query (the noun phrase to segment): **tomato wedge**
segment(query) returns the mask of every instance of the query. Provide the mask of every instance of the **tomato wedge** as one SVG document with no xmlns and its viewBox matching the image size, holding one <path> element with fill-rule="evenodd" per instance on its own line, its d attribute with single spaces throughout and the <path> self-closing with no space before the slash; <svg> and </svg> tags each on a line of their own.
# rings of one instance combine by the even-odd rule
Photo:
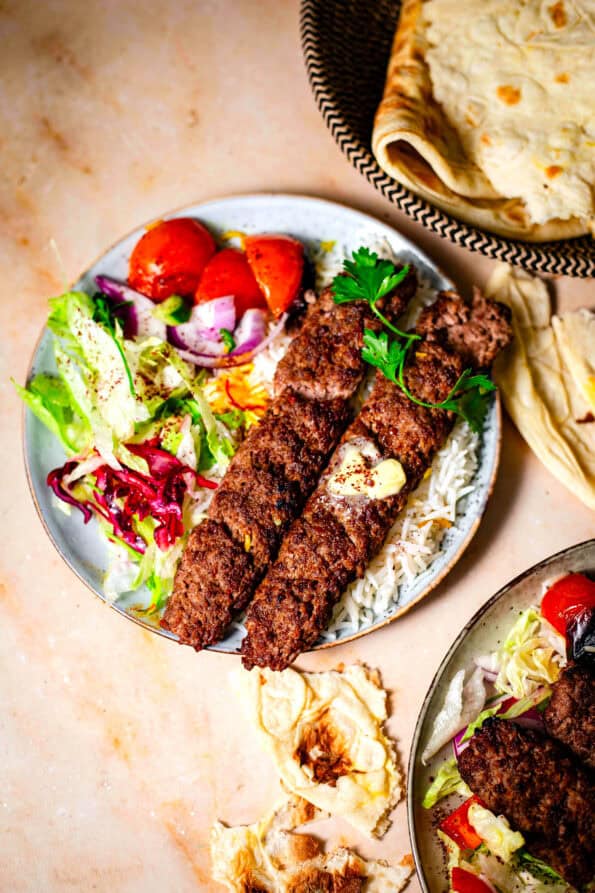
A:
<svg viewBox="0 0 595 893">
<path fill-rule="evenodd" d="M 233 295 L 237 318 L 241 317 L 246 310 L 252 308 L 266 308 L 267 304 L 245 254 L 236 248 L 226 248 L 215 254 L 206 265 L 195 294 L 195 303 L 202 303 L 222 296 Z"/>
<path fill-rule="evenodd" d="M 295 299 L 301 286 L 304 268 L 304 249 L 302 243 L 288 236 L 266 234 L 245 237 L 246 256 L 271 312 L 277 317 L 287 311 Z"/>
<path fill-rule="evenodd" d="M 207 229 L 198 221 L 188 218 L 177 218 L 160 222 L 145 233 L 136 245 L 131 255 L 129 265 L 129 282 L 130 286 L 158 303 L 174 294 L 183 295 L 194 294 L 204 269 L 209 259 L 214 255 L 216 248 L 215 241 Z"/>
<path fill-rule="evenodd" d="M 482 844 L 482 840 L 469 821 L 468 816 L 469 809 L 472 804 L 481 802 L 478 797 L 472 796 L 439 823 L 440 830 L 453 840 L 461 849 L 475 849 Z"/>
<path fill-rule="evenodd" d="M 475 874 L 455 866 L 452 870 L 451 882 L 454 893 L 493 893 L 492 888 Z"/>
<path fill-rule="evenodd" d="M 578 573 L 572 573 L 557 581 L 546 591 L 541 603 L 541 614 L 560 634 L 565 635 L 568 623 L 584 608 L 595 608 L 595 583 L 587 577 Z"/>
</svg>

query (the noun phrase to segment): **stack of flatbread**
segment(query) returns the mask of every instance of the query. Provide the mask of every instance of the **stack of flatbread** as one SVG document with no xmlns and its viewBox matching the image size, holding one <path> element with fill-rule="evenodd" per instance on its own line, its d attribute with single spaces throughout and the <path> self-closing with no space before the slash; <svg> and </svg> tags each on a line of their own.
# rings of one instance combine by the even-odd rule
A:
<svg viewBox="0 0 595 893">
<path fill-rule="evenodd" d="M 567 238 L 595 231 L 595 0 L 437 0 L 404 0 L 391 54 L 384 95 L 376 115 L 372 148 L 381 167 L 404 186 L 460 219 L 503 235 L 533 241 Z"/>
<path fill-rule="evenodd" d="M 514 339 L 512 344 L 496 361 L 493 372 L 495 381 L 501 391 L 507 411 L 532 450 L 548 469 L 555 476 L 591 509 L 595 510 L 595 313 L 585 309 L 552 316 L 550 299 L 545 283 L 523 271 L 499 263 L 487 284 L 485 295 L 508 305 L 512 312 Z"/>
</svg>

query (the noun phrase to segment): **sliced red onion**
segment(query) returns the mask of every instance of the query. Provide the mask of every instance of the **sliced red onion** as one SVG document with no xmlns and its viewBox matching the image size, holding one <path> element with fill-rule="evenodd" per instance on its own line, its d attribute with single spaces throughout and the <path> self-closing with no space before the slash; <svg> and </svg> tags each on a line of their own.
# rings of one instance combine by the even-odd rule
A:
<svg viewBox="0 0 595 893">
<path fill-rule="evenodd" d="M 82 512 L 85 524 L 91 520 L 92 514 L 92 504 L 85 500 L 76 499 L 64 484 L 64 478 L 73 471 L 77 464 L 76 460 L 72 461 L 68 461 L 60 468 L 53 469 L 47 476 L 46 483 L 53 491 L 56 497 L 68 504 L 77 508 Z"/>
<path fill-rule="evenodd" d="M 189 351 L 194 354 L 213 357 L 222 356 L 225 352 L 225 345 L 221 338 L 220 328 L 228 328 L 222 325 L 218 328 L 206 327 L 203 320 L 204 315 L 201 311 L 207 304 L 194 306 L 188 321 L 180 325 L 167 327 L 167 338 L 174 347 L 184 351 Z M 219 318 L 224 319 L 225 308 Z M 208 304 L 221 300 L 228 299 L 216 299 Z M 233 316 L 235 322 L 235 310 Z"/>
<path fill-rule="evenodd" d="M 248 351 L 243 348 L 243 353 L 235 353 L 239 348 L 235 348 L 231 353 L 215 357 L 211 355 L 196 353 L 186 350 L 178 349 L 179 355 L 186 361 L 198 366 L 210 368 L 227 368 L 244 364 L 250 362 L 252 358 L 266 348 L 270 343 L 282 330 L 285 324 L 288 315 L 284 314 L 271 328 L 267 336 L 254 348 Z"/>
<path fill-rule="evenodd" d="M 191 319 L 197 328 L 213 330 L 217 333 L 223 328 L 233 333 L 236 322 L 235 300 L 233 295 L 229 295 L 223 297 L 215 298 L 207 302 L 195 305 L 193 309 Z"/>
<path fill-rule="evenodd" d="M 462 743 L 462 739 L 464 736 L 467 728 L 463 728 L 453 739 L 453 749 L 455 758 L 458 760 L 460 754 L 464 752 L 469 745 L 470 739 Z"/>
<path fill-rule="evenodd" d="M 493 671 L 485 668 L 481 668 L 483 673 L 484 678 L 487 682 L 491 683 L 495 682 L 498 676 L 498 672 Z"/>
<path fill-rule="evenodd" d="M 234 339 L 237 345 L 230 351 L 231 355 L 235 355 L 248 352 L 253 350 L 262 342 L 265 337 L 266 329 L 266 311 L 256 308 L 251 308 L 246 311 L 234 333 Z"/>
<path fill-rule="evenodd" d="M 180 357 L 187 362 L 197 366 L 208 368 L 222 368 L 228 366 L 240 365 L 240 363 L 236 362 L 224 362 L 229 355 L 219 357 L 193 353 L 184 349 L 176 348 Z M 247 362 L 245 359 L 243 362 Z"/>
<path fill-rule="evenodd" d="M 252 357 L 263 351 L 277 336 L 283 329 L 289 315 L 285 313 L 275 323 L 271 328 L 265 338 L 254 348 L 249 351 L 249 352 Z M 237 348 L 233 352 L 234 356 L 239 349 Z M 243 362 L 247 362 L 248 360 L 244 358 Z"/>
<path fill-rule="evenodd" d="M 95 277 L 95 281 L 100 290 L 115 302 L 127 304 L 123 327 L 125 338 L 144 337 L 155 337 L 161 340 L 166 340 L 166 324 L 153 315 L 155 305 L 150 299 L 126 285 L 106 276 L 100 275 Z"/>
</svg>

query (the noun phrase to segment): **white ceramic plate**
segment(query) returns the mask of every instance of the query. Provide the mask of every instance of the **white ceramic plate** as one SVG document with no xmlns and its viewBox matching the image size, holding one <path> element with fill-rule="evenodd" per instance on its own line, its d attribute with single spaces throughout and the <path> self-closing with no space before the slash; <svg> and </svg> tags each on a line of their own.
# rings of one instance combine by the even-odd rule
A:
<svg viewBox="0 0 595 893">
<path fill-rule="evenodd" d="M 421 761 L 421 755 L 429 739 L 436 717 L 442 706 L 447 689 L 454 675 L 461 669 L 467 669 L 472 665 L 474 657 L 492 652 L 497 649 L 510 630 L 519 613 L 540 601 L 545 587 L 549 581 L 567 573 L 578 572 L 595 577 L 595 538 L 564 550 L 540 562 L 511 581 L 484 604 L 458 635 L 440 666 L 426 696 L 417 721 L 410 756 L 408 772 L 408 813 L 410 837 L 418 875 L 424 893 L 444 893 L 448 885 L 445 855 L 436 833 L 436 823 L 463 800 L 457 794 L 443 800 L 434 810 L 426 810 L 421 806 L 424 795 L 443 762 L 453 755 L 450 742 L 425 767 Z"/>
<path fill-rule="evenodd" d="M 426 255 L 397 231 L 371 217 L 338 204 L 314 198 L 276 194 L 263 194 L 220 199 L 179 209 L 164 217 L 189 216 L 199 218 L 216 235 L 231 229 L 248 233 L 281 232 L 292 234 L 313 251 L 323 241 L 335 241 L 347 254 L 361 245 L 385 240 L 404 261 L 412 261 L 427 284 L 436 290 L 453 286 Z M 78 512 L 66 515 L 55 506 L 52 493 L 45 483 L 48 472 L 66 460 L 58 440 L 26 409 L 24 433 L 24 454 L 31 491 L 42 521 L 51 540 L 68 565 L 93 592 L 104 599 L 102 581 L 107 565 L 107 547 L 94 520 L 85 526 Z M 435 587 L 463 553 L 478 525 L 493 485 L 498 465 L 500 438 L 500 409 L 498 400 L 493 400 L 484 428 L 479 466 L 475 476 L 473 493 L 460 503 L 456 524 L 446 533 L 438 559 L 408 585 L 401 587 L 398 603 L 376 619 L 373 624 L 357 632 L 317 646 L 324 647 L 361 635 L 394 619 Z M 74 285 L 74 289 L 94 289 L 94 277 L 102 274 L 125 281 L 131 250 L 145 230 L 141 226 L 107 251 Z M 140 590 L 114 603 L 114 609 L 145 627 L 170 638 L 176 638 L 134 611 L 135 607 L 148 602 L 148 593 Z M 36 348 L 29 374 L 55 370 L 52 347 L 52 334 L 45 329 Z M 236 628 L 214 650 L 237 653 L 242 635 Z"/>
</svg>

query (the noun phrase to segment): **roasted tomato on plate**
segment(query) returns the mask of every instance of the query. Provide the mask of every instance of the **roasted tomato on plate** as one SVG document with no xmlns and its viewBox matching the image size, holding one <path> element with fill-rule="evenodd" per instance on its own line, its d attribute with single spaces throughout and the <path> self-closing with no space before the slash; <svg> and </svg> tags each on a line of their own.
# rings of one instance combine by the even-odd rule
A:
<svg viewBox="0 0 595 893">
<path fill-rule="evenodd" d="M 216 248 L 214 239 L 210 232 L 198 221 L 188 218 L 177 218 L 160 222 L 148 229 L 136 245 L 130 257 L 128 278 L 131 287 L 155 301 L 161 301 L 173 295 L 192 295 L 195 291 L 208 261 L 215 254 Z"/>
</svg>

